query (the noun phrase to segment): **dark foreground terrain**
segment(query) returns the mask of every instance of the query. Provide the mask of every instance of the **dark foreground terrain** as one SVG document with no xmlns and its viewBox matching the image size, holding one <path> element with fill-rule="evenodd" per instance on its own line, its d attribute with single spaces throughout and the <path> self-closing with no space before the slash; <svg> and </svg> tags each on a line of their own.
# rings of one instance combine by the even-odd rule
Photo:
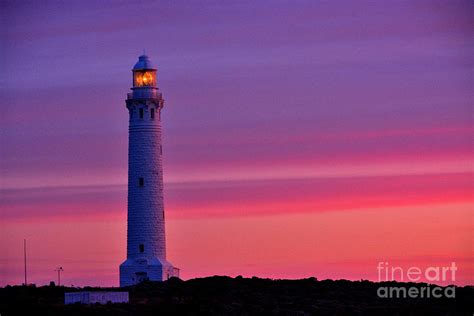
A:
<svg viewBox="0 0 474 316">
<path fill-rule="evenodd" d="M 299 280 L 276 280 L 253 278 L 210 277 L 185 281 L 174 279 L 161 283 L 157 282 L 144 283 L 127 289 L 130 293 L 130 304 L 87 305 L 63 305 L 64 292 L 84 290 L 122 290 L 124 289 L 86 288 L 82 289 L 52 286 L 34 287 L 10 286 L 0 289 L 0 316 L 17 315 L 377 315 L 473 315 L 474 288 L 470 287 L 456 287 L 456 298 L 391 298 L 379 298 L 376 291 L 380 286 L 419 287 L 428 285 L 390 282 L 382 283 L 375 283 L 367 281 L 318 281 L 314 278 Z"/>
</svg>

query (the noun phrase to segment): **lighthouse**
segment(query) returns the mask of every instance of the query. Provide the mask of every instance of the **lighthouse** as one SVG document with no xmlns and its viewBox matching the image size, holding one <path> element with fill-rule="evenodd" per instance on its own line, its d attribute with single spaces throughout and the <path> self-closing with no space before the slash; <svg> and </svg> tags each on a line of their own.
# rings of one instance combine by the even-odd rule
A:
<svg viewBox="0 0 474 316">
<path fill-rule="evenodd" d="M 133 86 L 127 96 L 126 104 L 129 114 L 128 180 L 128 210 L 127 233 L 127 260 L 120 265 L 120 287 L 127 286 L 148 280 L 153 281 L 162 281 L 174 276 L 179 276 L 179 269 L 173 267 L 166 259 L 165 215 L 164 209 L 162 157 L 163 153 L 162 142 L 161 114 L 164 104 L 164 100 L 157 86 L 157 70 L 146 55 L 141 55 L 132 70 L 133 76 Z"/>
</svg>

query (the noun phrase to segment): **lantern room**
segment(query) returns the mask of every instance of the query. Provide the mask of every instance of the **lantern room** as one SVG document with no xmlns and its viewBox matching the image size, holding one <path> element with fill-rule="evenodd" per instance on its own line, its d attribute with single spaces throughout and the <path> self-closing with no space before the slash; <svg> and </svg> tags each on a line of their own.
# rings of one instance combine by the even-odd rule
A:
<svg viewBox="0 0 474 316">
<path fill-rule="evenodd" d="M 133 73 L 133 88 L 157 87 L 156 76 L 157 70 L 146 55 L 140 56 L 138 61 L 132 69 Z"/>
</svg>

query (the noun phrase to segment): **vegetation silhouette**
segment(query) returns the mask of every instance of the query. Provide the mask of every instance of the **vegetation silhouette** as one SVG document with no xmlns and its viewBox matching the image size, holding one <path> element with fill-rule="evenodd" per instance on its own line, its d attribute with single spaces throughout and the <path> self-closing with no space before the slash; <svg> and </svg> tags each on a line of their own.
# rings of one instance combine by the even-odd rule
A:
<svg viewBox="0 0 474 316">
<path fill-rule="evenodd" d="M 473 315 L 474 308 L 471 300 L 474 296 L 474 289 L 468 286 L 456 288 L 456 298 L 378 298 L 377 289 L 381 286 L 416 287 L 428 286 L 424 283 L 408 283 L 388 282 L 376 283 L 368 281 L 326 280 L 319 281 L 315 278 L 296 280 L 273 280 L 271 279 L 216 276 L 185 281 L 175 278 L 162 282 L 146 282 L 126 288 L 99 288 L 89 287 L 79 288 L 59 286 L 8 286 L 0 289 L 0 315 L 140 315 L 386 315 Z M 64 305 L 64 292 L 93 290 L 130 291 L 130 304 L 85 305 L 81 304 Z"/>
</svg>

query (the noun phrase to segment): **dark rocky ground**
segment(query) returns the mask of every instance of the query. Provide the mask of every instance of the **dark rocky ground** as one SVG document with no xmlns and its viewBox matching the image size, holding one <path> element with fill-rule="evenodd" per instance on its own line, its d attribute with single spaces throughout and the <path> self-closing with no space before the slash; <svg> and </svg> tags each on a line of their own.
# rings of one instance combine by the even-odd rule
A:
<svg viewBox="0 0 474 316">
<path fill-rule="evenodd" d="M 298 280 L 276 280 L 252 278 L 209 277 L 184 281 L 174 279 L 164 282 L 148 282 L 127 289 L 130 293 L 131 304 L 85 305 L 63 305 L 64 292 L 84 290 L 122 290 L 124 289 L 86 288 L 82 289 L 52 286 L 35 287 L 9 286 L 0 289 L 0 316 L 17 315 L 385 315 L 474 315 L 474 287 L 456 287 L 456 298 L 432 298 L 400 299 L 378 298 L 377 293 L 378 286 L 419 287 L 427 284 L 397 283 L 393 282 L 377 283 L 366 281 L 333 281 L 329 280 L 319 281 L 313 278 Z"/>
</svg>

